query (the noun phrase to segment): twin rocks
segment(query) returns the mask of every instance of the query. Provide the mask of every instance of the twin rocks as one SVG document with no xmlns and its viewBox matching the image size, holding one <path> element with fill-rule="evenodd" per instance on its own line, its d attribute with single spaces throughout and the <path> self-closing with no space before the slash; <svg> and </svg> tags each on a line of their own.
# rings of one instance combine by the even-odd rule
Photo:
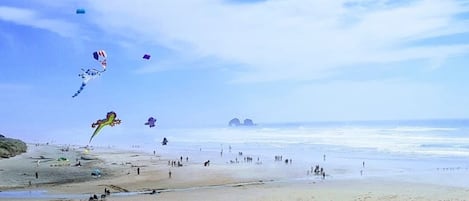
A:
<svg viewBox="0 0 469 201">
<path fill-rule="evenodd" d="M 27 148 L 27 145 L 22 141 L 17 139 L 7 138 L 4 135 L 0 134 L 0 159 L 3 158 L 7 158 L 15 156 L 22 153 L 26 152 Z"/>
<path fill-rule="evenodd" d="M 243 123 L 242 124 L 238 118 L 233 118 L 235 119 L 230 120 L 228 125 L 231 126 L 255 126 L 255 125 L 251 119 L 245 119 Z"/>
</svg>

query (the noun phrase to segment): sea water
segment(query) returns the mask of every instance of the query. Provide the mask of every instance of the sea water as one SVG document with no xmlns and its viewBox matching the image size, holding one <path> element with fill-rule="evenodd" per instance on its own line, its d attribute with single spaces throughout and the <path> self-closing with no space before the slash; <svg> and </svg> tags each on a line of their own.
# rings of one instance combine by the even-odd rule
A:
<svg viewBox="0 0 469 201">
<path fill-rule="evenodd" d="M 141 142 L 142 148 L 148 151 L 155 150 L 162 154 L 178 156 L 187 153 L 200 153 L 193 157 L 200 161 L 207 159 L 220 163 L 227 163 L 236 159 L 243 162 L 243 156 L 239 156 L 240 151 L 245 156 L 252 156 L 255 163 L 258 158 L 265 165 L 283 164 L 274 160 L 275 156 L 280 155 L 285 159 L 292 159 L 292 171 L 298 171 L 297 177 L 306 177 L 306 171 L 316 165 L 324 167 L 330 179 L 351 179 L 375 177 L 406 181 L 469 187 L 469 182 L 463 178 L 469 178 L 469 120 L 419 120 L 417 121 L 376 121 L 342 122 L 293 123 L 285 124 L 262 124 L 250 127 L 218 127 L 186 129 L 160 129 L 160 135 L 151 142 Z M 159 144 L 163 136 L 170 141 L 166 147 Z"/>
</svg>

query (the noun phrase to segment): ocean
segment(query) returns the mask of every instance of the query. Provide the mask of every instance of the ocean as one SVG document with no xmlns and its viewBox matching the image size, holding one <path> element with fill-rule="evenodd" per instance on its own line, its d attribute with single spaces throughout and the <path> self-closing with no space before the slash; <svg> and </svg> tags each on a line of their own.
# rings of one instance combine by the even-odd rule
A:
<svg viewBox="0 0 469 201">
<path fill-rule="evenodd" d="M 142 143 L 142 149 L 149 151 L 155 149 L 162 154 L 178 156 L 199 151 L 196 159 L 202 161 L 206 159 L 218 159 L 214 162 L 225 163 L 237 160 L 242 161 L 245 156 L 251 156 L 255 160 L 259 159 L 264 165 L 278 165 L 284 163 L 274 160 L 275 156 L 280 155 L 285 159 L 293 159 L 293 164 L 289 170 L 298 172 L 295 176 L 300 179 L 309 178 L 306 173 L 311 166 L 319 165 L 327 170 L 330 179 L 353 179 L 366 177 L 391 178 L 413 182 L 420 182 L 458 186 L 469 187 L 469 182 L 462 178 L 469 178 L 469 120 L 414 120 L 410 121 L 375 121 L 341 122 L 288 123 L 280 124 L 261 124 L 251 127 L 219 127 L 187 129 L 161 129 L 153 142 Z M 166 137 L 169 141 L 168 146 L 161 146 L 162 137 Z M 240 157 L 239 152 L 244 154 Z"/>
</svg>

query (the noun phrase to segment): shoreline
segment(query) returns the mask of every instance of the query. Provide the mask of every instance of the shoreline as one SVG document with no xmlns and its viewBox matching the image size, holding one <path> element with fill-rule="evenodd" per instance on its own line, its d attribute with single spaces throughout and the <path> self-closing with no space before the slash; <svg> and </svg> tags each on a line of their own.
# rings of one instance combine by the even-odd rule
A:
<svg viewBox="0 0 469 201">
<path fill-rule="evenodd" d="M 469 187 L 456 187 L 443 183 L 437 184 L 423 180 L 417 180 L 418 175 L 393 176 L 393 174 L 388 175 L 390 170 L 380 166 L 368 168 L 378 176 L 348 177 L 343 166 L 344 159 L 330 157 L 320 165 L 326 167 L 328 174 L 324 181 L 322 177 L 307 175 L 300 162 L 299 158 L 293 158 L 293 165 L 266 159 L 262 159 L 262 163 L 248 163 L 240 159 L 240 163 L 232 163 L 226 162 L 238 154 L 229 152 L 221 156 L 214 152 L 193 151 L 160 154 L 155 154 L 142 150 L 126 150 L 102 147 L 93 149 L 87 154 L 98 159 L 89 161 L 81 160 L 83 166 L 79 167 L 69 166 L 59 167 L 49 166 L 57 161 L 42 162 L 38 168 L 31 157 L 36 157 L 40 154 L 48 154 L 47 158 L 59 157 L 64 154 L 59 145 L 47 145 L 35 146 L 23 154 L 9 159 L 0 160 L 0 175 L 4 183 L 0 182 L 0 200 L 86 200 L 92 194 L 102 195 L 105 188 L 110 190 L 111 194 L 107 200 L 153 200 L 157 198 L 163 200 L 324 200 L 407 200 L 411 199 L 418 200 L 444 200 L 469 199 Z M 21 171 L 31 171 L 40 170 L 40 175 L 49 172 L 56 172 L 50 176 L 51 182 L 43 181 L 28 187 L 24 182 L 34 177 L 30 175 L 22 175 Z M 83 149 L 74 144 L 66 155 L 72 160 L 84 154 Z M 449 179 L 459 177 L 463 175 L 469 175 L 469 171 L 448 171 L 443 173 L 451 174 Z M 99 178 L 92 178 L 90 173 L 94 168 L 100 168 L 104 175 Z M 168 161 L 180 161 L 181 167 L 168 165 Z M 436 171 L 422 172 L 423 176 L 435 176 Z M 210 158 L 211 162 L 209 166 L 203 166 L 204 157 Z M 17 187 L 7 187 L 8 181 L 16 181 Z M 405 188 L 418 189 L 413 192 L 408 192 Z M 18 195 L 8 196 L 8 192 L 22 194 Z M 225 194 L 235 197 L 231 199 L 219 194 Z M 434 191 L 444 195 L 433 195 Z M 178 155 L 184 156 L 183 160 L 179 159 Z M 77 174 L 82 179 L 77 182 Z M 149 194 L 154 190 L 156 195 Z M 169 170 L 173 175 L 169 178 Z M 395 192 L 398 188 L 403 192 Z M 28 197 L 28 193 L 36 197 Z M 206 194 L 209 198 L 202 196 Z"/>
</svg>

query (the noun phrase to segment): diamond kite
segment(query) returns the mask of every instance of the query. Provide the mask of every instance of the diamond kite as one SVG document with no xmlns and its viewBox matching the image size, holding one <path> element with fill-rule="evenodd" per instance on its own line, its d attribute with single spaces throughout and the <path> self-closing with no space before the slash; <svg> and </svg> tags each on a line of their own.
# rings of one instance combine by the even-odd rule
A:
<svg viewBox="0 0 469 201">
<path fill-rule="evenodd" d="M 146 54 L 143 56 L 143 59 L 145 59 L 149 60 L 151 56 L 152 55 Z"/>
</svg>

